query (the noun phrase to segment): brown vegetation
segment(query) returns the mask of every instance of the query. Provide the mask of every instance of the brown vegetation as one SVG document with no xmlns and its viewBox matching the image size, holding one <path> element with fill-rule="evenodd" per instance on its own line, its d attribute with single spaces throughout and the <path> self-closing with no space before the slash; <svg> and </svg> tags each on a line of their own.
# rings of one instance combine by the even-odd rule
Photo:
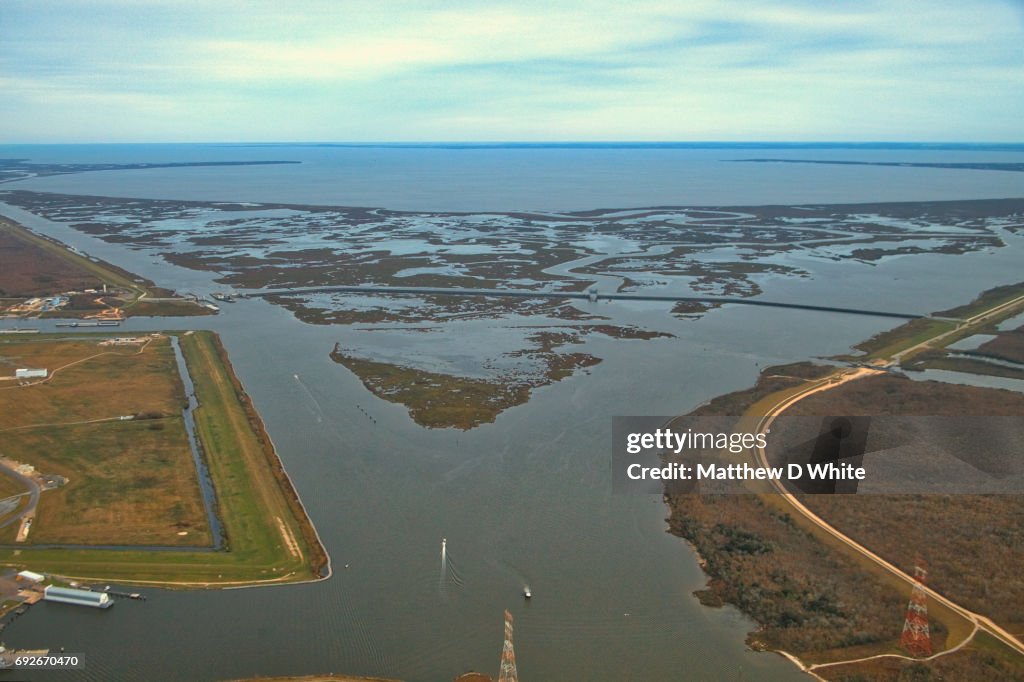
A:
<svg viewBox="0 0 1024 682">
<path fill-rule="evenodd" d="M 819 669 L 814 672 L 833 682 L 945 682 L 976 681 L 1007 682 L 1024 679 L 1024 661 L 1007 653 L 1005 649 L 985 643 L 979 645 L 973 642 L 965 648 L 927 663 L 908 661 L 904 659 L 892 658 L 877 659 L 856 664 L 840 665 Z M 978 639 L 985 639 L 982 634 Z"/>
<path fill-rule="evenodd" d="M 103 283 L 96 275 L 68 260 L 42 247 L 31 239 L 27 239 L 22 231 L 9 221 L 0 217 L 0 297 L 17 298 L 39 296 L 86 288 L 93 288 Z"/>
<path fill-rule="evenodd" d="M 784 365 L 767 367 L 761 373 L 754 387 L 722 395 L 717 397 L 695 409 L 691 414 L 695 416 L 732 416 L 741 415 L 757 402 L 775 393 L 800 386 L 807 380 L 823 377 L 833 371 L 832 367 L 820 365 L 809 362 L 800 362 Z"/>
<path fill-rule="evenodd" d="M 979 354 L 1020 363 L 1024 363 L 1024 325 L 1016 330 L 999 334 L 979 347 L 975 352 Z"/>
<path fill-rule="evenodd" d="M 905 598 L 899 591 L 874 579 L 841 554 L 834 552 L 796 524 L 792 518 L 755 495 L 688 495 L 671 496 L 670 531 L 693 543 L 710 578 L 707 588 L 697 594 L 705 605 L 734 604 L 763 626 L 750 638 L 760 646 L 812 654 L 818 661 L 836 657 L 831 650 L 894 642 L 900 634 Z M 939 646 L 944 637 L 936 632 Z"/>
<path fill-rule="evenodd" d="M 168 338 L 154 339 L 143 349 L 98 346 L 99 337 L 82 337 L 71 340 L 33 339 L 0 339 L 0 353 L 3 364 L 50 368 L 50 378 L 23 385 L 5 382 L 0 389 L 0 453 L 16 461 L 32 464 L 40 472 L 65 476 L 67 485 L 43 492 L 28 543 L 210 545 L 211 539 L 181 412 L 185 396 Z M 155 417 L 136 421 L 119 419 L 139 414 Z"/>
<path fill-rule="evenodd" d="M 826 542 L 787 513 L 787 508 L 776 495 L 668 495 L 671 531 L 694 544 L 711 579 L 699 596 L 707 604 L 733 603 L 756 619 L 763 627 L 751 638 L 764 646 L 792 651 L 809 661 L 841 660 L 880 653 L 900 653 L 897 644 L 907 594 L 897 586 Z M 1024 500 L 1019 496 L 869 495 L 803 496 L 803 501 L 836 528 L 908 571 L 919 555 L 929 561 L 929 584 L 970 609 L 987 615 L 1016 633 L 1024 630 L 1024 580 L 1017 569 L 1024 561 Z M 1024 415 L 1024 396 L 1010 392 L 877 375 L 809 396 L 788 409 L 786 415 Z M 924 665 L 885 659 L 861 665 L 829 667 L 816 671 L 831 680 L 1017 679 L 999 675 L 1019 673 L 1023 664 L 1002 650 L 986 652 L 974 643 L 960 654 Z M 773 391 L 799 385 L 798 380 L 776 375 L 778 368 L 766 369 L 755 388 L 721 397 L 696 411 L 703 414 L 737 414 L 756 405 Z M 931 623 L 934 647 L 941 651 L 947 634 L 940 614 Z M 796 371 L 813 378 L 829 369 L 804 363 Z"/>
<path fill-rule="evenodd" d="M 984 613 L 1014 632 L 1024 632 L 1024 578 L 1019 569 L 1024 563 L 1024 496 L 1016 495 L 934 495 L 806 496 L 803 502 L 844 533 L 909 572 L 917 555 L 929 561 L 929 585 L 973 611 Z M 1016 392 L 932 382 L 919 382 L 887 376 L 866 378 L 810 397 L 793 406 L 788 415 L 875 415 L 879 414 L 937 416 L 1024 416 L 1024 395 Z"/>
</svg>

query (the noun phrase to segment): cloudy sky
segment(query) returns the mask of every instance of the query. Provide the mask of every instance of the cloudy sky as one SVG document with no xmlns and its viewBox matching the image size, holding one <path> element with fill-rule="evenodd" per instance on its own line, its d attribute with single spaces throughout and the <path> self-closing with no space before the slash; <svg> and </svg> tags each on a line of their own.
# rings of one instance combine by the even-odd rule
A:
<svg viewBox="0 0 1024 682">
<path fill-rule="evenodd" d="M 187 141 L 634 140 L 901 140 L 1024 141 L 1024 0 L 893 0 L 861 1 L 708 0 L 413 2 L 397 0 L 165 0 L 0 0 L 0 142 Z"/>
</svg>

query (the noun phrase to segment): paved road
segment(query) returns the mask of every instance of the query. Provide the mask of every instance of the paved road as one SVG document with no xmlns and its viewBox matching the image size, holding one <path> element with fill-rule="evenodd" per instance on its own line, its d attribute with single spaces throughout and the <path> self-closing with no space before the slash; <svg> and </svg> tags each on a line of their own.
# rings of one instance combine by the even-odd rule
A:
<svg viewBox="0 0 1024 682">
<path fill-rule="evenodd" d="M 816 526 L 901 580 L 911 585 L 918 584 L 915 578 L 909 575 L 877 554 L 839 531 L 812 511 L 786 489 L 782 481 L 772 479 L 772 483 L 782 497 L 800 514 Z M 767 433 L 776 418 L 793 405 L 811 395 L 834 388 L 864 377 L 879 374 L 881 370 L 865 367 L 861 367 L 854 370 L 846 370 L 814 382 L 795 394 L 789 396 L 772 406 L 758 424 L 758 433 Z M 923 589 L 931 599 L 944 605 L 1018 652 L 1024 654 L 1024 642 L 985 616 L 971 611 L 925 585 Z M 965 324 L 977 324 L 1024 302 L 1023 296 L 969 318 Z M 763 448 L 754 448 L 758 466 L 769 467 L 768 459 Z M 902 352 L 900 356 L 913 349 L 920 348 L 950 335 L 953 332 L 946 332 Z"/>
<path fill-rule="evenodd" d="M 23 485 L 29 493 L 29 500 L 27 505 L 18 513 L 0 522 L 0 528 L 3 528 L 17 521 L 21 521 L 24 518 L 34 518 L 35 513 L 39 499 L 41 489 L 35 481 L 0 462 L 0 473 L 4 474 L 14 479 Z"/>
<path fill-rule="evenodd" d="M 238 295 L 244 297 L 261 297 L 334 292 L 364 294 L 392 294 L 471 296 L 493 296 L 504 297 L 569 299 L 587 300 L 592 296 L 586 292 L 538 290 L 492 289 L 425 287 L 411 287 L 344 285 L 304 287 L 238 291 Z M 696 302 L 718 304 L 733 304 L 888 317 L 903 319 L 915 319 L 927 316 L 911 313 L 771 301 L 754 298 L 703 296 L 688 296 L 620 293 L 602 293 L 597 296 L 599 300 L 682 302 Z"/>
<path fill-rule="evenodd" d="M 898 364 L 902 358 L 916 351 L 932 345 L 962 331 L 964 327 L 981 323 L 1014 307 L 1024 303 L 1024 295 L 977 314 L 964 320 L 954 329 L 921 342 L 892 356 L 889 364 L 893 365 Z"/>
</svg>

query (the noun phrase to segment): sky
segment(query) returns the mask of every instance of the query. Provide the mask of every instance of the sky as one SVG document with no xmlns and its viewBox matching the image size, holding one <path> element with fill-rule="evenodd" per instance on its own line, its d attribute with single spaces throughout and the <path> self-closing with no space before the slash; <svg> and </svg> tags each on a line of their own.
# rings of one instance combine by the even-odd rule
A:
<svg viewBox="0 0 1024 682">
<path fill-rule="evenodd" d="M 0 0 L 0 143 L 288 141 L 776 141 L 1024 141 L 1024 0 L 740 0 L 520 1 L 508 2 L 368 0 Z"/>
</svg>

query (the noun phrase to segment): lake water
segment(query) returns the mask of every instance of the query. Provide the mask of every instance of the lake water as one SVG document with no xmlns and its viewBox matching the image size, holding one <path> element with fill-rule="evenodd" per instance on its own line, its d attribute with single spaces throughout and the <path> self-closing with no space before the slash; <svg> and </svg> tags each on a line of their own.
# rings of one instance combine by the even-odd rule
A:
<svg viewBox="0 0 1024 682">
<path fill-rule="evenodd" d="M 239 590 L 181 592 L 150 590 L 146 603 L 123 602 L 107 612 L 40 603 L 3 633 L 7 646 L 84 652 L 85 671 L 32 674 L 37 680 L 219 680 L 246 676 L 345 672 L 424 682 L 446 681 L 471 668 L 496 675 L 501 648 L 503 608 L 515 614 L 518 669 L 523 680 L 806 680 L 782 657 L 746 651 L 743 641 L 754 624 L 732 609 L 704 609 L 691 595 L 705 580 L 690 549 L 664 531 L 666 510 L 658 496 L 614 496 L 610 489 L 611 416 L 684 412 L 717 394 L 749 386 L 763 366 L 844 352 L 853 343 L 895 324 L 884 318 L 727 306 L 695 322 L 672 319 L 661 304 L 599 304 L 615 323 L 635 323 L 672 332 L 678 338 L 625 342 L 592 335 L 579 349 L 605 359 L 590 371 L 537 391 L 531 401 L 472 431 L 426 430 L 413 423 L 403 407 L 376 399 L 354 376 L 327 356 L 334 343 L 352 341 L 363 332 L 344 326 L 309 326 L 263 300 L 227 304 L 216 318 L 128 321 L 120 331 L 203 327 L 218 331 L 333 559 L 333 578 L 308 585 Z M 583 209 L 620 206 L 863 201 L 1024 196 L 1024 174 L 986 171 L 726 163 L 721 158 L 779 157 L 949 161 L 1021 161 L 1021 152 L 901 150 L 516 149 L 494 150 L 176 146 L 0 148 L 0 156 L 67 162 L 295 159 L 302 165 L 100 172 L 35 179 L 2 187 L 155 198 L 345 204 L 431 210 Z M 862 307 L 880 297 L 899 297 L 893 308 L 924 311 L 961 304 L 982 289 L 1019 279 L 1023 240 L 1007 236 L 1006 248 L 956 256 L 928 255 L 886 259 L 877 265 L 813 262 L 814 280 L 771 278 L 763 282 L 766 297 Z M 1 212 L 166 286 L 216 291 L 209 274 L 170 266 L 155 253 L 102 242 L 7 206 Z M 461 581 L 443 580 L 439 553 L 442 536 Z M 526 604 L 519 591 L 529 582 L 535 597 Z M 473 344 L 472 324 L 462 343 Z"/>
<path fill-rule="evenodd" d="M 1024 151 L 944 151 L 921 148 L 898 150 L 859 149 L 635 148 L 470 148 L 359 146 L 342 148 L 301 146 L 147 145 L 15 146 L 0 146 L 1 158 L 29 158 L 34 162 L 116 163 L 251 160 L 286 160 L 303 162 L 291 165 L 180 168 L 98 172 L 40 178 L 6 187 L 86 194 L 156 198 L 366 206 L 413 210 L 456 211 L 580 210 L 677 205 L 751 205 L 820 202 L 829 203 L 1019 197 L 1024 191 L 1024 174 L 1016 172 L 806 164 L 734 163 L 734 159 L 771 158 L 899 162 L 1023 162 Z"/>
</svg>

